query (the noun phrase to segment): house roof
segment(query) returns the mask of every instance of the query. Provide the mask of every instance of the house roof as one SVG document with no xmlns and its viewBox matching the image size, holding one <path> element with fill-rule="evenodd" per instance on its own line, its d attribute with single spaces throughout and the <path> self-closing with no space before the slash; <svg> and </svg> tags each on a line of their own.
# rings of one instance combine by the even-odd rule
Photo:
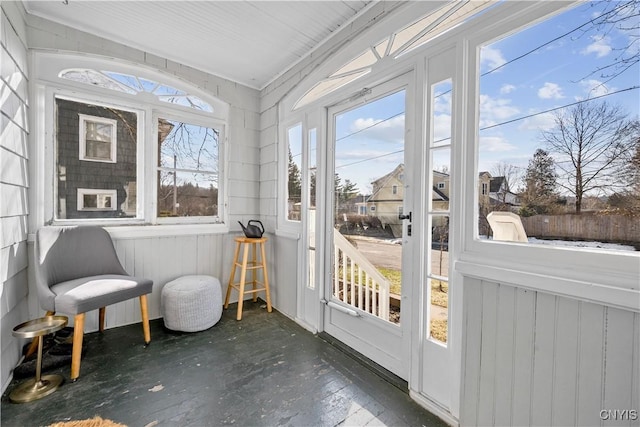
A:
<svg viewBox="0 0 640 427">
<path fill-rule="evenodd" d="M 375 3 L 370 0 L 326 1 L 99 1 L 85 0 L 45 1 L 23 0 L 28 13 L 177 62 L 260 90 L 300 60 L 306 57 L 327 38 Z"/>
</svg>

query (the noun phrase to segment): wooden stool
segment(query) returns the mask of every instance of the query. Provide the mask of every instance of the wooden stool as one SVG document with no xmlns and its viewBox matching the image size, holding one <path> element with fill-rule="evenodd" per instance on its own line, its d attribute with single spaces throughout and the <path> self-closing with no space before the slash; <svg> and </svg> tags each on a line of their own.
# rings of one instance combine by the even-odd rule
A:
<svg viewBox="0 0 640 427">
<path fill-rule="evenodd" d="M 267 237 L 255 238 L 242 237 L 235 237 L 236 246 L 234 258 L 228 286 L 225 299 L 224 308 L 228 308 L 230 295 L 232 287 L 239 290 L 237 316 L 237 320 L 241 320 L 242 316 L 243 302 L 245 293 L 253 293 L 253 301 L 257 302 L 257 293 L 264 290 L 266 294 L 267 309 L 268 313 L 272 311 L 270 296 L 268 276 L 264 243 L 267 241 Z M 264 282 L 257 281 L 257 269 L 262 269 Z M 236 267 L 240 267 L 240 278 L 239 282 L 234 282 L 236 271 Z M 247 282 L 246 280 L 247 270 L 252 270 L 252 280 Z M 260 244 L 261 255 L 259 263 L 257 259 L 257 245 Z M 239 259 L 240 251 L 244 244 L 242 260 Z M 249 249 L 250 245 L 252 249 L 252 257 L 249 261 Z M 252 285 L 252 289 L 247 290 L 245 285 Z M 257 288 L 258 283 L 264 287 Z"/>
</svg>

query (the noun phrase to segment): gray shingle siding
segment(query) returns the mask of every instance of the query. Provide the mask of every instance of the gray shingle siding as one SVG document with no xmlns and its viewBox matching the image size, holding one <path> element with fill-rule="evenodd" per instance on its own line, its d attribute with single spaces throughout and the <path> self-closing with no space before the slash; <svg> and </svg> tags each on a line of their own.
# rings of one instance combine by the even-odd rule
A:
<svg viewBox="0 0 640 427">
<path fill-rule="evenodd" d="M 137 117 L 136 113 L 90 105 L 62 99 L 57 99 L 57 141 L 58 167 L 66 167 L 66 180 L 61 180 L 58 176 L 58 203 L 61 198 L 65 198 L 66 219 L 95 218 L 114 218 L 126 216 L 121 207 L 126 198 L 125 189 L 129 181 L 137 181 L 136 175 L 137 165 L 137 146 L 136 141 Z M 116 163 L 85 161 L 79 159 L 79 114 L 83 114 L 117 120 L 117 144 Z M 117 190 L 117 210 L 109 211 L 77 211 L 77 188 Z M 132 133 L 126 125 L 124 121 L 128 121 Z M 58 206 L 58 215 L 62 207 Z"/>
</svg>

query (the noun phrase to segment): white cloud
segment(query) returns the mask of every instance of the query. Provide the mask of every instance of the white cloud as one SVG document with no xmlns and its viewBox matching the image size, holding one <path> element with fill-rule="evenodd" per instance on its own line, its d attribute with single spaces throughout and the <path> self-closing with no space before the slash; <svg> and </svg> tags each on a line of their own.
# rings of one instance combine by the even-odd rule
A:
<svg viewBox="0 0 640 427">
<path fill-rule="evenodd" d="M 479 146 L 481 152 L 502 152 L 515 150 L 516 148 L 513 144 L 509 143 L 508 140 L 503 137 L 499 136 L 487 136 L 485 137 L 480 137 L 480 148 Z"/>
<path fill-rule="evenodd" d="M 560 99 L 565 97 L 562 93 L 562 88 L 558 84 L 549 82 L 545 82 L 543 86 L 538 89 L 538 97 L 542 99 Z"/>
<path fill-rule="evenodd" d="M 517 115 L 520 111 L 517 107 L 511 105 L 511 100 L 502 98 L 493 98 L 488 95 L 484 95 L 480 94 L 480 114 L 481 120 L 480 127 L 490 126 L 512 118 Z"/>
<path fill-rule="evenodd" d="M 610 44 L 611 40 L 610 38 L 602 35 L 595 35 L 590 38 L 594 41 L 584 49 L 580 52 L 584 55 L 588 55 L 594 52 L 598 58 L 606 56 L 613 50 Z"/>
<path fill-rule="evenodd" d="M 512 92 L 516 89 L 516 86 L 509 84 L 503 84 L 501 88 L 500 89 L 500 94 L 508 94 Z"/>
<path fill-rule="evenodd" d="M 543 130 L 548 131 L 555 127 L 555 119 L 553 113 L 547 112 L 530 117 L 524 120 L 522 124 L 517 128 L 520 130 Z"/>
<path fill-rule="evenodd" d="M 481 50 L 481 66 L 485 66 L 491 69 L 499 67 L 507 62 L 503 56 L 501 50 L 490 47 L 483 47 Z"/>
<path fill-rule="evenodd" d="M 404 114 L 390 119 L 381 121 L 381 119 L 367 118 L 358 118 L 350 125 L 350 132 L 360 132 L 353 136 L 361 138 L 373 139 L 390 142 L 404 142 L 404 126 L 405 118 Z"/>
<path fill-rule="evenodd" d="M 580 81 L 580 85 L 584 88 L 585 93 L 587 94 L 587 98 L 590 98 L 605 95 L 618 89 L 614 87 L 608 87 L 602 82 L 596 79 L 589 79 Z"/>
<path fill-rule="evenodd" d="M 451 137 L 451 114 L 438 114 L 434 116 L 433 131 L 433 137 L 434 141 L 442 141 Z"/>
</svg>

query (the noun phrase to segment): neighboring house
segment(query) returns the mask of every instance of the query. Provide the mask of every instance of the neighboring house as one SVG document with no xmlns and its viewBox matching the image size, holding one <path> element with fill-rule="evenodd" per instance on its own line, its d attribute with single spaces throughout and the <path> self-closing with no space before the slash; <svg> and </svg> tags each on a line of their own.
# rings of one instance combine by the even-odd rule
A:
<svg viewBox="0 0 640 427">
<path fill-rule="evenodd" d="M 404 164 L 399 164 L 393 171 L 372 182 L 373 190 L 372 195 L 367 199 L 366 206 L 367 215 L 377 216 L 381 221 L 384 228 L 388 225 L 396 238 L 402 236 L 402 221 L 397 217 L 403 213 L 404 195 Z M 432 209 L 439 211 L 448 211 L 449 207 L 449 192 L 450 176 L 444 172 L 434 171 L 433 176 L 434 181 L 432 191 Z"/>
<path fill-rule="evenodd" d="M 399 164 L 393 171 L 372 182 L 372 194 L 368 199 L 366 204 L 367 208 L 367 214 L 378 217 L 381 221 L 384 227 L 389 224 L 397 238 L 401 234 L 401 220 L 398 219 L 398 215 L 403 213 L 404 187 L 404 164 Z"/>
<path fill-rule="evenodd" d="M 492 210 L 493 207 L 500 206 L 505 206 L 514 207 L 520 204 L 518 196 L 514 193 L 510 191 L 507 180 L 504 176 L 493 176 L 488 172 L 484 171 L 479 173 L 479 178 L 478 182 L 479 190 L 479 201 L 481 209 L 485 209 Z"/>
<path fill-rule="evenodd" d="M 63 99 L 57 99 L 58 121 L 57 125 L 58 139 L 57 154 L 59 174 L 57 185 L 57 193 L 60 219 L 135 217 L 136 205 L 136 191 L 137 149 L 136 142 L 137 116 L 131 112 L 81 103 Z"/>
</svg>

